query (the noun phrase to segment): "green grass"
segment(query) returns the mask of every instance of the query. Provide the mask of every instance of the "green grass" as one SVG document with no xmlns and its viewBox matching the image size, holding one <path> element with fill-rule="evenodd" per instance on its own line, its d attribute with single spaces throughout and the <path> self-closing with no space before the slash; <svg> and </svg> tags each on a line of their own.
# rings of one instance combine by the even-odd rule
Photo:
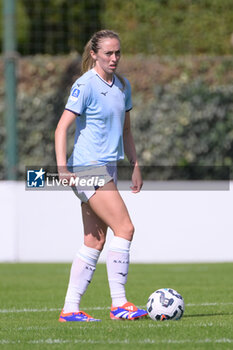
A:
<svg viewBox="0 0 233 350">
<path fill-rule="evenodd" d="M 94 316 L 103 319 L 100 323 L 58 323 L 58 317 L 64 301 L 69 275 L 70 265 L 64 264 L 0 264 L 0 348 L 13 350 L 56 349 L 149 349 L 159 348 L 168 349 L 232 349 L 233 345 L 233 263 L 216 264 L 131 264 L 127 287 L 127 298 L 137 305 L 145 307 L 148 297 L 154 290 L 164 287 L 172 287 L 183 295 L 186 306 L 183 318 L 178 321 L 157 322 L 147 319 L 136 321 L 110 321 L 109 314 L 110 298 L 105 265 L 99 264 L 91 284 L 82 301 L 82 309 Z"/>
</svg>

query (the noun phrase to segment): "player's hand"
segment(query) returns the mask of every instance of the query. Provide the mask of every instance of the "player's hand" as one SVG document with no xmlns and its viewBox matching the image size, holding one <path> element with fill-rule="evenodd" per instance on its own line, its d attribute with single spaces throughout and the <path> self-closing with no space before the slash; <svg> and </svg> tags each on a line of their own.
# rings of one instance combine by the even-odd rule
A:
<svg viewBox="0 0 233 350">
<path fill-rule="evenodd" d="M 58 167 L 58 171 L 59 177 L 60 180 L 64 180 L 64 179 L 68 181 L 69 183 L 72 178 L 75 179 L 76 177 L 76 175 L 68 170 L 66 167 Z"/>
<path fill-rule="evenodd" d="M 134 167 L 133 173 L 132 176 L 132 186 L 130 187 L 132 191 L 132 193 L 136 193 L 140 192 L 141 189 L 143 185 L 143 183 L 140 168 L 137 164 Z"/>
</svg>

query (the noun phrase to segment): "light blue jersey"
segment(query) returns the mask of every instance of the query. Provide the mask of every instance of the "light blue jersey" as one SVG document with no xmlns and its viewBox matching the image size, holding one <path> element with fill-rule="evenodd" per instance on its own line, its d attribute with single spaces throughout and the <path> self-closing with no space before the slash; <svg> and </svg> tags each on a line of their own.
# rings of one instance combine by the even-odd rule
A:
<svg viewBox="0 0 233 350">
<path fill-rule="evenodd" d="M 124 158 L 123 135 L 123 129 L 125 117 L 125 112 L 132 109 L 131 92 L 131 88 L 128 80 L 124 78 L 125 82 L 125 89 L 118 78 L 114 75 L 112 84 L 109 84 L 98 75 L 93 68 L 83 75 L 73 84 L 69 98 L 67 103 L 65 109 L 69 110 L 78 115 L 76 119 L 76 128 L 74 148 L 71 156 L 68 161 L 68 166 L 97 165 L 101 165 Z"/>
</svg>

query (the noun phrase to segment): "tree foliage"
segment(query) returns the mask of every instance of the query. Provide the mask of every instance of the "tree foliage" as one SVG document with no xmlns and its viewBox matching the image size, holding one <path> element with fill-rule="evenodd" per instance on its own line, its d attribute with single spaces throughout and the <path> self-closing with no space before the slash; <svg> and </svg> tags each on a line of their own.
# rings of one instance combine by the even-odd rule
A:
<svg viewBox="0 0 233 350">
<path fill-rule="evenodd" d="M 139 0 L 125 1 L 112 0 L 106 2 L 106 9 L 102 16 L 105 26 L 113 28 L 119 32 L 122 38 L 124 51 L 128 53 L 154 53 L 160 55 L 202 54 L 204 53 L 218 55 L 229 54 L 233 52 L 233 47 L 231 41 L 233 30 L 233 2 L 229 0 L 147 0 L 143 1 Z"/>
<path fill-rule="evenodd" d="M 233 53 L 233 0 L 134 0 L 128 1 L 120 0 L 37 0 L 17 0 L 17 36 L 19 53 L 25 55 L 39 53 L 47 53 L 51 54 L 66 53 L 73 51 L 77 51 L 81 53 L 85 44 L 93 33 L 98 29 L 109 28 L 119 32 L 122 39 L 124 53 L 132 54 L 139 53 L 163 55 L 203 54 L 224 55 Z M 0 42 L 2 39 L 2 25 L 0 31 Z M 0 0 L 0 10 L 2 5 L 3 0 Z"/>
<path fill-rule="evenodd" d="M 18 50 L 20 54 L 24 55 L 41 54 L 48 54 L 69 53 L 73 51 L 77 51 L 82 52 L 83 47 L 92 34 L 101 27 L 100 20 L 100 15 L 103 5 L 103 0 L 40 0 L 33 1 L 29 0 L 18 0 L 16 3 L 17 6 L 16 19 Z M 0 32 L 0 41 L 2 41 L 2 26 Z M 0 6 L 3 6 L 1 1 Z"/>
</svg>

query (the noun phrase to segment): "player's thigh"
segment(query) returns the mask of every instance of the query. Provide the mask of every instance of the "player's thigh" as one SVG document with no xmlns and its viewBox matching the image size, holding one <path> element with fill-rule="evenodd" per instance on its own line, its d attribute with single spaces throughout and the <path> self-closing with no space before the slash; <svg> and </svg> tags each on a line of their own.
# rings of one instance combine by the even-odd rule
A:
<svg viewBox="0 0 233 350">
<path fill-rule="evenodd" d="M 130 218 L 128 211 L 124 202 L 122 198 L 113 181 L 109 181 L 104 187 L 98 189 L 94 195 L 90 198 L 88 202 L 90 206 L 96 214 L 98 216 L 112 229 L 115 235 L 131 240 L 133 235 L 134 229 L 133 225 Z"/>
<path fill-rule="evenodd" d="M 89 205 L 88 203 L 82 203 L 82 213 L 84 232 L 84 244 L 88 246 L 89 247 L 94 248 L 100 250 L 102 250 L 106 239 L 107 227 L 107 226 L 103 220 L 97 215 L 95 213 Z"/>
</svg>

